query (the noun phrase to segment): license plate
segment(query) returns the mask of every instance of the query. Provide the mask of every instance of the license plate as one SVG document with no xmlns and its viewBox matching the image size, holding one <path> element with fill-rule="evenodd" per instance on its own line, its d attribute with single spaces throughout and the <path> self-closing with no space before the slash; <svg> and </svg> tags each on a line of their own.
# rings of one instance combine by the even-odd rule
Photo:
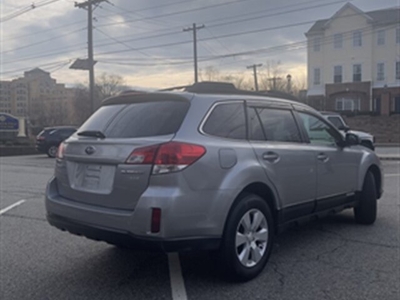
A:
<svg viewBox="0 0 400 300">
<path fill-rule="evenodd" d="M 69 175 L 74 175 L 70 176 L 71 187 L 78 190 L 87 191 L 104 194 L 111 192 L 112 189 L 115 170 L 115 166 L 103 165 L 90 164 L 78 163 L 72 163 L 68 171 Z"/>
</svg>

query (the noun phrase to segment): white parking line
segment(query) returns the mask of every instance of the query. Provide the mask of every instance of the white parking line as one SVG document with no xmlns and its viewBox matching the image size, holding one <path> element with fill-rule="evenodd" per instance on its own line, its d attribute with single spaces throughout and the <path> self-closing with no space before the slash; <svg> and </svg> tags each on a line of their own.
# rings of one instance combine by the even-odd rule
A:
<svg viewBox="0 0 400 300">
<path fill-rule="evenodd" d="M 187 296 L 181 270 L 180 262 L 178 253 L 168 253 L 168 260 L 169 264 L 170 278 L 172 294 L 172 299 L 175 300 L 187 300 Z"/>
<path fill-rule="evenodd" d="M 396 173 L 398 174 L 385 174 L 385 177 L 395 177 L 400 176 L 400 173 Z"/>
<path fill-rule="evenodd" d="M 15 207 L 16 207 L 24 203 L 27 200 L 21 200 L 1 210 L 0 211 L 0 215 L 1 215 L 14 208 Z"/>
</svg>

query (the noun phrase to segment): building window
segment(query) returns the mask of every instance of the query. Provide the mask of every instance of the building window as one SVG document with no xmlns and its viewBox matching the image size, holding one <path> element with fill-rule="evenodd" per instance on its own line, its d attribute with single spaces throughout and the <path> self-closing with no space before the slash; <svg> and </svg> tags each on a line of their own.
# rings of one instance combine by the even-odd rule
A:
<svg viewBox="0 0 400 300">
<path fill-rule="evenodd" d="M 354 65 L 353 66 L 353 82 L 361 82 L 362 80 L 362 69 L 361 64 L 356 64 Z"/>
<path fill-rule="evenodd" d="M 383 81 L 385 78 L 385 67 L 384 63 L 378 63 L 377 66 L 377 80 L 379 81 Z"/>
<path fill-rule="evenodd" d="M 353 99 L 343 98 L 340 98 L 336 99 L 336 104 L 335 106 L 337 111 L 351 111 L 360 110 L 360 99 Z"/>
<path fill-rule="evenodd" d="M 353 32 L 353 46 L 356 47 L 361 47 L 362 45 L 362 35 L 361 31 L 357 31 Z"/>
<path fill-rule="evenodd" d="M 342 66 L 335 66 L 334 69 L 334 83 L 342 83 Z"/>
<path fill-rule="evenodd" d="M 379 30 L 377 33 L 377 44 L 380 45 L 384 45 L 385 43 L 385 30 Z"/>
<path fill-rule="evenodd" d="M 313 46 L 314 52 L 319 52 L 321 48 L 321 38 L 319 37 L 315 37 L 313 41 Z"/>
<path fill-rule="evenodd" d="M 342 48 L 343 46 L 343 35 L 341 34 L 335 34 L 334 37 L 334 48 L 337 49 Z"/>
<path fill-rule="evenodd" d="M 400 44 L 400 27 L 396 28 L 396 43 L 399 44 Z"/>
<path fill-rule="evenodd" d="M 320 74 L 321 76 L 320 68 L 315 68 L 314 71 L 314 79 L 313 84 L 316 85 L 320 85 L 321 83 L 320 76 L 321 78 Z"/>
<path fill-rule="evenodd" d="M 395 66 L 396 74 L 396 80 L 400 80 L 400 61 L 396 62 L 396 68 Z"/>
</svg>

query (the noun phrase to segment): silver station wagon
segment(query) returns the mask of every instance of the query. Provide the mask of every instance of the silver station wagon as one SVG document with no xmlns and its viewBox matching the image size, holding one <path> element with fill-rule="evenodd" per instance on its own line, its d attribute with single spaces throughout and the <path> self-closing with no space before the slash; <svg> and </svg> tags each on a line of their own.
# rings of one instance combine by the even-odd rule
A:
<svg viewBox="0 0 400 300">
<path fill-rule="evenodd" d="M 49 223 L 57 228 L 92 239 L 137 249 L 160 249 L 164 251 L 213 250 L 223 270 L 233 279 L 244 281 L 255 277 L 263 270 L 271 253 L 275 234 L 289 226 L 311 218 L 317 218 L 353 207 L 356 223 L 373 224 L 377 214 L 377 200 L 382 196 L 383 180 L 380 161 L 374 152 L 359 145 L 359 137 L 348 133 L 345 137 L 328 121 L 315 110 L 298 102 L 258 95 L 254 93 L 241 91 L 226 85 L 218 91 L 218 86 L 200 83 L 189 87 L 182 92 L 125 93 L 105 100 L 102 105 L 77 131 L 59 147 L 54 177 L 49 182 L 46 193 L 46 209 Z"/>
</svg>

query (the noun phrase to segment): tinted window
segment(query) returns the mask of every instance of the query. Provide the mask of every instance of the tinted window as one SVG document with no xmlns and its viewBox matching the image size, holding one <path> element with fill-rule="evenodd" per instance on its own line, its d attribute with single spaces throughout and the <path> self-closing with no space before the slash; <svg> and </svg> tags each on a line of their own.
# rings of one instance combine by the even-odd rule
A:
<svg viewBox="0 0 400 300">
<path fill-rule="evenodd" d="M 116 116 L 104 132 L 106 137 L 119 138 L 130 138 L 166 135 L 176 133 L 184 119 L 190 104 L 188 102 L 178 101 L 154 101 L 152 102 L 144 102 L 129 104 L 121 111 Z"/>
<path fill-rule="evenodd" d="M 249 108 L 249 118 L 251 139 L 256 140 L 261 140 L 285 142 L 301 142 L 301 139 L 299 131 L 291 111 L 278 109 L 264 108 Z"/>
<path fill-rule="evenodd" d="M 299 113 L 300 116 L 305 128 L 309 138 L 311 144 L 321 144 L 330 145 L 335 144 L 338 139 L 339 141 L 338 133 L 329 125 L 318 118 L 314 116 L 307 114 L 303 113 Z"/>
<path fill-rule="evenodd" d="M 246 139 L 246 125 L 245 118 L 244 107 L 243 103 L 230 103 L 228 104 L 221 104 L 216 106 L 213 110 L 203 127 L 203 131 L 208 134 L 212 135 L 226 138 L 239 139 Z"/>
<path fill-rule="evenodd" d="M 88 131 L 104 131 L 106 127 L 109 123 L 116 115 L 117 113 L 127 106 L 125 105 L 119 104 L 121 105 L 113 105 L 100 107 L 95 113 L 90 116 L 88 120 L 86 120 L 84 124 L 79 128 L 79 132 Z"/>
</svg>

